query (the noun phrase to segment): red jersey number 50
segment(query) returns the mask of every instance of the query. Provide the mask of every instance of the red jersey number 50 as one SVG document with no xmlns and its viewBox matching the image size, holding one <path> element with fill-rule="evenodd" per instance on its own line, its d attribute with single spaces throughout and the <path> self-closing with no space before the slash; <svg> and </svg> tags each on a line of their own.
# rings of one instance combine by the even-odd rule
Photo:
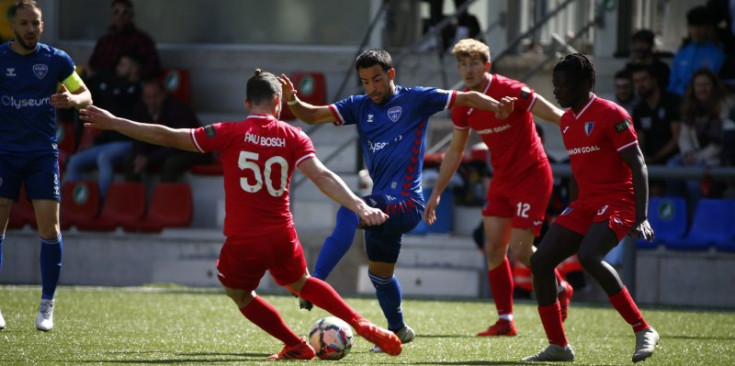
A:
<svg viewBox="0 0 735 366">
<path fill-rule="evenodd" d="M 260 166 L 256 163 L 260 154 L 241 150 L 238 161 L 238 167 L 242 170 L 251 170 L 255 178 L 255 184 L 250 184 L 247 177 L 240 177 L 240 185 L 243 190 L 250 193 L 255 193 L 262 189 L 264 182 L 268 192 L 271 196 L 278 197 L 282 196 L 286 189 L 286 184 L 288 173 L 288 162 L 282 156 L 273 156 L 266 160 L 264 166 L 264 170 L 262 173 Z M 275 164 L 277 170 L 280 166 L 280 183 L 276 189 L 271 178 L 271 172 Z"/>
</svg>

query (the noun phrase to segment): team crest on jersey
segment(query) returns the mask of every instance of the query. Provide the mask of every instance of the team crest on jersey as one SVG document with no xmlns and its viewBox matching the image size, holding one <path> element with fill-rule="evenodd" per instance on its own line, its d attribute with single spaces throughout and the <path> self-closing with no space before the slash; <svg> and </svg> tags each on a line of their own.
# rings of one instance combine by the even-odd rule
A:
<svg viewBox="0 0 735 366">
<path fill-rule="evenodd" d="M 402 112 L 402 108 L 399 106 L 395 106 L 390 108 L 387 112 L 388 117 L 394 122 L 397 122 L 401 116 Z"/>
<path fill-rule="evenodd" d="M 620 122 L 615 125 L 615 130 L 619 133 L 621 133 L 629 129 L 631 125 L 630 121 L 628 119 L 624 119 L 624 120 Z"/>
<path fill-rule="evenodd" d="M 595 122 L 585 122 L 584 126 L 584 130 L 587 136 L 590 136 L 595 124 Z"/>
<path fill-rule="evenodd" d="M 48 71 L 48 66 L 44 64 L 34 64 L 32 68 L 34 74 L 38 79 L 42 79 L 47 75 Z"/>
</svg>

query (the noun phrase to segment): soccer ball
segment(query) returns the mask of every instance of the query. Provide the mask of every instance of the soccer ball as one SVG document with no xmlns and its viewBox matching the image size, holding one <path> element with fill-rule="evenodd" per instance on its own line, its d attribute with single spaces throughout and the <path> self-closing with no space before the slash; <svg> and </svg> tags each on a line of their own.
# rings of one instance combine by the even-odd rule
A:
<svg viewBox="0 0 735 366">
<path fill-rule="evenodd" d="M 309 343 L 315 350 L 318 357 L 322 359 L 335 360 L 341 359 L 348 354 L 353 344 L 353 333 L 351 327 L 345 322 L 338 318 L 330 316 L 320 319 L 310 328 L 309 335 Z"/>
</svg>

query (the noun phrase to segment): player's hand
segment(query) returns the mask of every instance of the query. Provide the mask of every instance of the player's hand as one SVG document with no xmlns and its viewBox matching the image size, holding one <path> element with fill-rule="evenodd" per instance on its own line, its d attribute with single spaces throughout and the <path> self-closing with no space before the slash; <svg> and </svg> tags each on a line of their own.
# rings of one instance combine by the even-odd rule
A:
<svg viewBox="0 0 735 366">
<path fill-rule="evenodd" d="M 85 127 L 90 127 L 98 129 L 107 130 L 114 129 L 114 122 L 115 116 L 109 112 L 96 106 L 91 105 L 84 108 L 79 111 L 80 115 L 80 119 L 84 122 Z"/>
<path fill-rule="evenodd" d="M 500 120 L 504 120 L 510 116 L 514 109 L 514 104 L 517 98 L 513 97 L 502 97 L 498 102 L 498 110 L 496 113 L 496 118 Z"/>
<path fill-rule="evenodd" d="M 633 226 L 631 230 L 631 234 L 638 238 L 651 242 L 653 241 L 655 235 L 653 230 L 648 221 L 645 220 Z"/>
<path fill-rule="evenodd" d="M 292 82 L 285 74 L 281 74 L 281 75 L 278 79 L 281 85 L 282 89 L 282 96 L 284 100 L 288 101 L 292 100 L 295 96 L 297 92 Z"/>
<path fill-rule="evenodd" d="M 384 222 L 388 220 L 389 216 L 379 209 L 372 207 L 368 206 L 362 210 L 359 214 L 361 218 L 362 222 L 363 222 L 368 226 L 382 225 Z"/>
<path fill-rule="evenodd" d="M 74 107 L 72 94 L 68 91 L 64 85 L 61 85 L 61 90 L 55 94 L 51 95 L 50 100 L 51 104 L 54 108 L 61 109 L 66 109 Z"/>
<path fill-rule="evenodd" d="M 436 209 L 440 202 L 440 196 L 432 193 L 431 197 L 427 201 L 425 207 L 424 217 L 424 221 L 429 225 L 433 225 L 436 220 Z"/>
</svg>

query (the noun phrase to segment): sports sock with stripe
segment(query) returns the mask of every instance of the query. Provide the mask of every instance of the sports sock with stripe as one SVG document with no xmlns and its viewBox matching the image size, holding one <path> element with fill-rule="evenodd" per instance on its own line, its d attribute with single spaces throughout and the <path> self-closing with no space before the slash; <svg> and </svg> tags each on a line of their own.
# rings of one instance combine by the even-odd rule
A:
<svg viewBox="0 0 735 366">
<path fill-rule="evenodd" d="M 369 277 L 376 290 L 376 295 L 382 310 L 388 322 L 388 329 L 395 332 L 399 330 L 405 326 L 401 305 L 402 297 L 402 291 L 399 283 L 395 276 L 388 278 L 382 278 L 369 272 Z"/>
<path fill-rule="evenodd" d="M 60 233 L 57 238 L 49 239 L 40 239 L 41 243 L 40 262 L 42 285 L 42 299 L 52 300 L 55 295 L 55 291 L 58 284 L 62 263 L 62 257 L 63 245 L 62 236 Z"/>
</svg>

